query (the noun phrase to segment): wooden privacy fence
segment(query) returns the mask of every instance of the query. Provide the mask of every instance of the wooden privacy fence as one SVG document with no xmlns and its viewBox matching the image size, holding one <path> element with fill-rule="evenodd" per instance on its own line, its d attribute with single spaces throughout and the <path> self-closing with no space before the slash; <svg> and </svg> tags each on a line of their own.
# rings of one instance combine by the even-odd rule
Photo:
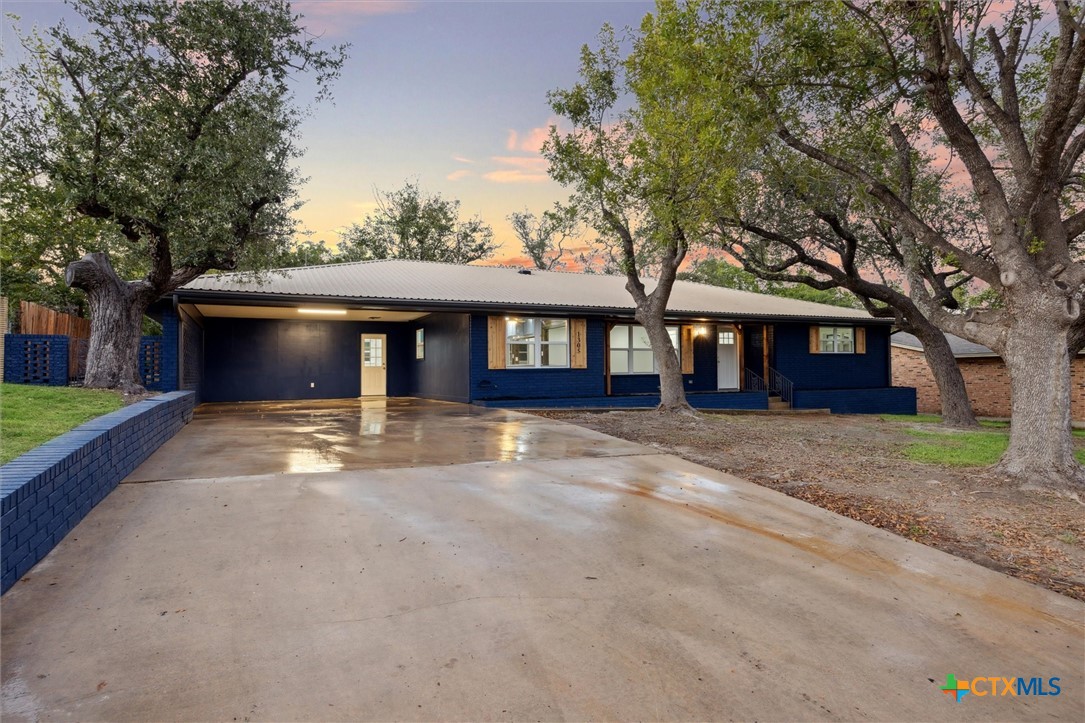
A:
<svg viewBox="0 0 1085 723">
<path fill-rule="evenodd" d="M 69 378 L 73 380 L 82 378 L 85 374 L 86 358 L 91 330 L 90 320 L 53 310 L 32 302 L 20 301 L 20 330 L 22 334 L 61 335 L 69 337 Z"/>
</svg>

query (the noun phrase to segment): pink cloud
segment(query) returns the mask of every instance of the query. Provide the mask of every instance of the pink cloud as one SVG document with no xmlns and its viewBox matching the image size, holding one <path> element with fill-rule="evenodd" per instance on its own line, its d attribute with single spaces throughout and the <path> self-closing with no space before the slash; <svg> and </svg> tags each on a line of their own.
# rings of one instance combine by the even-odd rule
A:
<svg viewBox="0 0 1085 723">
<path fill-rule="evenodd" d="M 547 173 L 548 163 L 541 155 L 542 146 L 548 137 L 551 125 L 548 123 L 522 132 L 515 129 L 509 129 L 504 143 L 505 149 L 515 154 L 522 153 L 526 155 L 510 155 L 492 156 L 489 161 L 496 166 L 491 170 L 482 174 L 482 178 L 491 182 L 504 184 L 517 183 L 542 183 L 550 180 Z"/>
<path fill-rule="evenodd" d="M 544 158 L 537 156 L 495 156 L 490 159 L 500 168 L 483 174 L 483 179 L 496 183 L 540 183 L 549 180 L 547 173 L 548 162 Z"/>
<path fill-rule="evenodd" d="M 465 169 L 461 169 L 452 172 L 446 176 L 446 179 L 450 181 L 457 181 L 461 179 L 472 175 L 472 171 Z"/>
<path fill-rule="evenodd" d="M 512 256 L 503 256 L 489 259 L 480 262 L 476 265 L 483 266 L 501 266 L 524 267 L 534 268 L 534 263 L 529 257 L 522 255 L 514 255 Z"/>
<path fill-rule="evenodd" d="M 534 128 L 528 131 L 523 137 L 519 139 L 518 150 L 534 153 L 541 153 L 542 146 L 549 136 L 550 125 L 549 125 Z"/>
<path fill-rule="evenodd" d="M 292 6 L 303 18 L 302 23 L 308 32 L 318 35 L 338 36 L 368 18 L 380 16 L 410 13 L 417 9 L 418 3 L 414 0 L 294 0 Z"/>
<path fill-rule="evenodd" d="M 373 16 L 413 12 L 418 4 L 413 0 L 295 0 L 291 5 L 307 16 Z"/>
<path fill-rule="evenodd" d="M 452 156 L 452 160 L 456 161 L 460 163 L 473 164 L 476 162 L 469 158 L 462 156 Z"/>
<path fill-rule="evenodd" d="M 549 180 L 549 176 L 545 173 L 532 173 L 517 169 L 499 169 L 483 174 L 483 179 L 496 183 L 504 184 L 517 183 L 541 183 Z"/>
<path fill-rule="evenodd" d="M 508 166 L 526 171 L 545 172 L 548 167 L 547 160 L 539 156 L 495 156 L 490 159 L 496 163 L 503 166 Z"/>
</svg>

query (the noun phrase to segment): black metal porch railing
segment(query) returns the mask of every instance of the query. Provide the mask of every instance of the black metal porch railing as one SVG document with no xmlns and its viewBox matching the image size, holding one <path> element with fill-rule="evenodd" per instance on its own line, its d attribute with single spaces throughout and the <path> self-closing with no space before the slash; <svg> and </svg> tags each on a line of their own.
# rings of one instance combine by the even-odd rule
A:
<svg viewBox="0 0 1085 723">
<path fill-rule="evenodd" d="M 749 369 L 745 369 L 744 390 L 749 391 L 768 391 L 768 386 L 764 378 Z"/>
<path fill-rule="evenodd" d="M 769 372 L 768 387 L 770 391 L 774 391 L 780 396 L 781 400 L 790 404 L 793 400 L 793 382 L 778 372 L 777 370 L 770 367 Z"/>
</svg>

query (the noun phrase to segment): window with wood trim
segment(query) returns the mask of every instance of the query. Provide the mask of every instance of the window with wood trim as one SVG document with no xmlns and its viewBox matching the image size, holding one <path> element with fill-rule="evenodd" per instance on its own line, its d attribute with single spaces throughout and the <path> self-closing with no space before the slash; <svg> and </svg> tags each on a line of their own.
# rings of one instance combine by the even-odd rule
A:
<svg viewBox="0 0 1085 723">
<path fill-rule="evenodd" d="M 641 325 L 615 325 L 611 329 L 608 341 L 609 345 L 610 374 L 647 374 L 658 373 L 658 368 L 647 332 Z M 678 326 L 667 326 L 667 331 L 675 350 L 681 360 L 681 348 Z"/>
<path fill-rule="evenodd" d="M 537 318 L 518 318 L 508 317 L 505 321 L 505 368 L 569 368 L 569 321 L 565 319 Z"/>
<path fill-rule="evenodd" d="M 841 326 L 810 326 L 810 354 L 866 354 L 866 338 L 865 329 L 861 327 Z"/>
</svg>

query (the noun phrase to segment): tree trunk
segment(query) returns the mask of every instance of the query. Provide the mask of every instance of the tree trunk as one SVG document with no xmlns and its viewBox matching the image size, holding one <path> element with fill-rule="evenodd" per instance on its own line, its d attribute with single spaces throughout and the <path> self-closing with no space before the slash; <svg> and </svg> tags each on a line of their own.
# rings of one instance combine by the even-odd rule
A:
<svg viewBox="0 0 1085 723">
<path fill-rule="evenodd" d="M 678 356 L 667 330 L 662 312 L 651 307 L 647 309 L 637 309 L 635 316 L 647 332 L 659 372 L 661 402 L 657 410 L 664 412 L 693 413 L 692 407 L 687 402 L 684 389 L 684 381 Z"/>
<path fill-rule="evenodd" d="M 1048 304 L 1035 303 L 1034 313 L 1014 314 L 1002 355 L 1011 377 L 1012 415 L 1009 446 L 998 465 L 998 471 L 1017 478 L 1029 486 L 1072 488 L 1077 491 L 1085 491 L 1085 469 L 1075 461 L 1071 428 L 1069 329 L 1055 320 L 1049 310 L 1040 308 Z"/>
<path fill-rule="evenodd" d="M 66 271 L 66 281 L 69 286 L 86 292 L 90 309 L 91 329 L 84 386 L 91 388 L 117 389 L 125 393 L 143 392 L 138 363 L 142 320 L 150 299 L 140 283 L 126 282 L 120 279 L 112 267 L 107 254 L 96 251 L 69 265 Z"/>
<path fill-rule="evenodd" d="M 922 343 L 926 361 L 931 371 L 940 395 L 942 420 L 943 425 L 962 428 L 979 427 L 975 416 L 961 371 L 944 333 L 932 324 L 928 323 L 910 324 L 905 330 L 915 335 Z"/>
</svg>

